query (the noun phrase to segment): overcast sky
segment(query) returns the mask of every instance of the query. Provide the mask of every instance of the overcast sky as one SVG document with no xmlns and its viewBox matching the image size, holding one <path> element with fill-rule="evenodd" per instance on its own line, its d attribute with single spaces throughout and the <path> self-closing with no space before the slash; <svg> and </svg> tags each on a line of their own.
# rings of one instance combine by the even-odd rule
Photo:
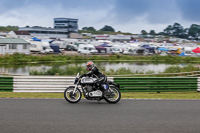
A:
<svg viewBox="0 0 200 133">
<path fill-rule="evenodd" d="M 38 26 L 53 27 L 53 18 L 59 17 L 74 18 L 79 19 L 78 24 L 80 29 L 91 26 L 98 30 L 106 25 L 112 26 L 116 31 L 128 32 L 135 33 L 140 33 L 142 29 L 148 32 L 151 30 L 155 30 L 156 32 L 160 32 L 169 25 L 171 25 L 177 22 L 181 24 L 184 28 L 189 28 L 191 24 L 200 24 L 200 7 L 200 0 L 0 0 L 0 26 L 13 25 L 23 27 L 28 25 L 31 26 Z"/>
</svg>

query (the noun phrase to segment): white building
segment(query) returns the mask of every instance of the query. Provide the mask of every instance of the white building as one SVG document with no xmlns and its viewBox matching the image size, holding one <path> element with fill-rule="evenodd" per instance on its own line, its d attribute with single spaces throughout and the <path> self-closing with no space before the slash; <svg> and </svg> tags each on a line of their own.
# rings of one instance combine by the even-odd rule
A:
<svg viewBox="0 0 200 133">
<path fill-rule="evenodd" d="M 114 42 L 115 41 L 123 42 L 126 41 L 131 41 L 131 35 L 123 35 L 119 34 L 117 35 L 110 35 L 108 39 L 109 40 Z"/>
<path fill-rule="evenodd" d="M 6 38 L 0 38 L 0 55 L 9 54 L 19 53 L 26 54 L 30 54 L 30 43 L 29 43 L 22 39 Z"/>
<path fill-rule="evenodd" d="M 7 37 L 12 38 L 17 38 L 26 39 L 30 39 L 31 37 L 30 33 L 27 31 L 10 31 L 7 36 Z"/>
<path fill-rule="evenodd" d="M 50 28 L 34 27 L 31 28 L 27 27 L 26 27 L 19 28 L 19 31 L 28 31 L 31 35 L 32 36 L 40 38 L 68 38 L 69 34 L 69 33 L 68 29 L 58 29 Z"/>
<path fill-rule="evenodd" d="M 109 35 L 94 35 L 95 39 L 98 40 L 108 40 L 109 39 Z"/>
<path fill-rule="evenodd" d="M 5 38 L 6 37 L 8 33 L 6 32 L 1 32 L 0 30 L 0 38 Z"/>
</svg>

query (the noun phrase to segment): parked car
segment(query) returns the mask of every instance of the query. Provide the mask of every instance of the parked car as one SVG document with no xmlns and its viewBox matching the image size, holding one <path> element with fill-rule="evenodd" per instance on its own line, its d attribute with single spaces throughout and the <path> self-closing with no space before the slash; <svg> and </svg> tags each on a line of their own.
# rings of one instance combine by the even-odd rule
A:
<svg viewBox="0 0 200 133">
<path fill-rule="evenodd" d="M 77 51 L 77 46 L 73 44 L 68 44 L 65 49 L 67 51 Z"/>
<path fill-rule="evenodd" d="M 94 54 L 98 53 L 98 52 L 93 45 L 87 44 L 80 44 L 78 48 L 78 53 L 85 54 Z"/>
<path fill-rule="evenodd" d="M 111 46 L 110 51 L 112 54 L 116 54 L 120 53 L 120 49 L 116 47 L 112 47 Z"/>
</svg>

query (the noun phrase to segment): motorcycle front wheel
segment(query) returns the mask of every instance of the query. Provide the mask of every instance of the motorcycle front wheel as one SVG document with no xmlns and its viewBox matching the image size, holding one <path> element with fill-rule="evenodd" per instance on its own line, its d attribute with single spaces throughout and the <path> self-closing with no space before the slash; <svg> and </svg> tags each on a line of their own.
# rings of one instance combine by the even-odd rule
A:
<svg viewBox="0 0 200 133">
<path fill-rule="evenodd" d="M 71 103 L 76 103 L 80 101 L 82 96 L 82 95 L 81 91 L 77 88 L 74 94 L 73 93 L 73 92 L 75 88 L 69 88 L 71 87 L 67 88 L 66 89 L 64 92 L 64 96 L 67 101 Z"/>
<path fill-rule="evenodd" d="M 119 102 L 121 98 L 121 93 L 118 88 L 114 86 L 110 86 L 108 90 L 104 95 L 105 102 L 106 101 L 109 103 L 114 103 L 112 104 Z"/>
</svg>

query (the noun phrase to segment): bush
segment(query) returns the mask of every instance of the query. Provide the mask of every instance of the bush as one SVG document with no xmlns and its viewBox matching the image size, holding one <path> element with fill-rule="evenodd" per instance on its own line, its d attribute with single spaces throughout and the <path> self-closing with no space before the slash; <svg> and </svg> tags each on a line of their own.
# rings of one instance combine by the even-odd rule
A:
<svg viewBox="0 0 200 133">
<path fill-rule="evenodd" d="M 184 66 L 186 67 L 173 66 L 166 68 L 166 70 L 162 73 L 174 73 L 187 72 L 196 71 L 200 71 L 200 68 L 194 66 L 190 64 L 191 65 Z"/>
<path fill-rule="evenodd" d="M 53 66 L 52 68 L 46 71 L 32 71 L 31 70 L 30 75 L 55 75 L 59 73 L 59 75 L 63 76 L 68 75 L 75 75 L 79 72 L 81 74 L 83 74 L 87 72 L 85 68 L 86 67 L 78 66 L 72 66 L 64 68 L 60 68 L 57 66 Z M 142 71 L 136 71 L 132 72 L 130 69 L 122 68 L 116 69 L 118 70 L 111 69 L 108 71 L 105 70 L 105 68 L 100 68 L 101 72 L 106 75 L 128 75 L 132 74 L 152 74 L 153 77 L 155 73 L 154 71 L 149 71 L 145 72 L 141 70 Z M 184 67 L 176 66 L 168 67 L 164 72 L 160 73 L 159 72 L 159 76 L 166 76 L 165 73 L 176 73 L 187 72 L 196 71 L 200 71 L 200 68 L 196 67 L 192 65 L 188 65 Z M 147 75 L 149 76 L 151 75 Z"/>
</svg>

